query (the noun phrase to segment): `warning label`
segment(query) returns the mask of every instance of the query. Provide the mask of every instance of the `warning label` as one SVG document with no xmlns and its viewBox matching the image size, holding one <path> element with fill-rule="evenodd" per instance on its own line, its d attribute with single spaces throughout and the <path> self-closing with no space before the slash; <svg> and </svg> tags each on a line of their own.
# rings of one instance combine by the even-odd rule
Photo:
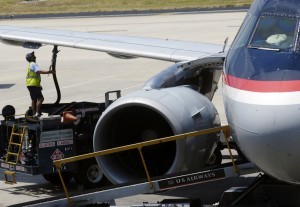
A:
<svg viewBox="0 0 300 207">
<path fill-rule="evenodd" d="M 46 143 L 41 143 L 39 144 L 39 148 L 46 148 L 51 147 L 55 147 L 55 142 L 50 142 Z"/>
<path fill-rule="evenodd" d="M 64 154 L 58 149 L 56 149 L 52 155 L 51 158 L 52 160 L 56 160 L 63 159 L 64 158 Z"/>
<path fill-rule="evenodd" d="M 73 140 L 64 140 L 62 141 L 57 141 L 57 146 L 60 146 L 69 145 L 73 144 Z"/>
</svg>

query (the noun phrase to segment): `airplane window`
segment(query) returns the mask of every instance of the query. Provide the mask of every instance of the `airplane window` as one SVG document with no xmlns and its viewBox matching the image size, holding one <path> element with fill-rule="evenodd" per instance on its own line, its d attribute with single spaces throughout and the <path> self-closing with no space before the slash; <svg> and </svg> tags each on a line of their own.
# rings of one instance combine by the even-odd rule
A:
<svg viewBox="0 0 300 207">
<path fill-rule="evenodd" d="M 232 49 L 236 49 L 247 45 L 248 43 L 249 38 L 251 34 L 251 32 L 255 26 L 256 20 L 257 22 L 257 17 L 255 16 L 250 15 L 246 15 L 245 19 L 235 38 L 235 39 L 231 47 Z"/>
<path fill-rule="evenodd" d="M 293 18 L 274 16 L 262 16 L 260 19 L 255 31 L 250 42 L 249 47 L 254 48 L 259 48 L 282 49 L 288 49 L 293 47 L 294 43 L 294 38 L 296 31 L 297 20 Z"/>
</svg>

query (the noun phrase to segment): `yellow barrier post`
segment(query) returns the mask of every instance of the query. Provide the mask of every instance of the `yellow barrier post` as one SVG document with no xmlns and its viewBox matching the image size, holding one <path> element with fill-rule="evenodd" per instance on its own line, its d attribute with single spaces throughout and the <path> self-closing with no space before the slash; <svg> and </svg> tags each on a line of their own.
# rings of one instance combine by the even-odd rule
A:
<svg viewBox="0 0 300 207">
<path fill-rule="evenodd" d="M 228 128 L 225 130 L 224 131 L 225 139 L 226 143 L 230 156 L 232 162 L 235 170 L 235 172 L 239 174 L 239 170 L 236 165 L 232 154 L 231 149 L 229 144 L 228 139 L 230 136 L 230 129 L 228 125 Z"/>
<path fill-rule="evenodd" d="M 56 166 L 56 168 L 58 172 L 62 185 L 68 201 L 69 206 L 72 206 L 72 201 L 69 195 L 65 184 L 64 181 L 63 177 L 61 173 L 61 164 L 60 166 Z"/>
<path fill-rule="evenodd" d="M 143 164 L 144 168 L 148 181 L 150 185 L 150 188 L 153 189 L 154 187 L 150 177 L 149 172 L 147 168 L 146 163 L 145 161 L 141 150 L 142 150 L 142 147 L 138 147 L 138 150 Z"/>
</svg>

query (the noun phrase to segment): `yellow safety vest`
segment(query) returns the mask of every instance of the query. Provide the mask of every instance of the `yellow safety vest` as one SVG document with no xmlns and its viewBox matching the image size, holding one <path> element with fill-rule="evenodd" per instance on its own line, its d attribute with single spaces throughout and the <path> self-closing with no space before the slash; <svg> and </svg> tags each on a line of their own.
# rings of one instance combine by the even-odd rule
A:
<svg viewBox="0 0 300 207">
<path fill-rule="evenodd" d="M 36 73 L 30 70 L 31 64 L 34 62 L 30 62 L 27 69 L 26 84 L 28 86 L 33 86 L 40 87 L 41 77 L 39 73 Z"/>
</svg>

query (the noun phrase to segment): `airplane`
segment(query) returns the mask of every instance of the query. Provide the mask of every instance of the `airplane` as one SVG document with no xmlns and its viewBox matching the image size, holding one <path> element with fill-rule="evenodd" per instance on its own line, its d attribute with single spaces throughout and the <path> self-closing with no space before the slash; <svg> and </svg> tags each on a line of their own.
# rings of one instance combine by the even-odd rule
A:
<svg viewBox="0 0 300 207">
<path fill-rule="evenodd" d="M 224 67 L 223 86 L 224 102 L 227 119 L 232 131 L 232 135 L 245 156 L 255 164 L 261 171 L 270 176 L 282 181 L 294 184 L 300 184 L 300 179 L 299 168 L 296 163 L 300 156 L 300 151 L 298 150 L 299 124 L 299 105 L 300 101 L 299 96 L 299 73 L 300 63 L 298 60 L 300 56 L 299 45 L 299 15 L 300 1 L 288 0 L 259 0 L 253 2 L 243 23 L 227 55 Z"/>
<path fill-rule="evenodd" d="M 298 148 L 299 122 L 299 76 L 298 67 L 299 49 L 298 28 L 300 2 L 293 0 L 254 0 L 236 37 L 228 51 L 224 50 L 226 45 L 219 45 L 182 41 L 114 35 L 96 34 L 56 30 L 7 26 L 0 26 L 0 39 L 2 43 L 34 49 L 47 45 L 77 48 L 105 52 L 115 57 L 127 59 L 140 57 L 175 62 L 170 67 L 148 80 L 142 89 L 115 100 L 104 112 L 97 123 L 94 135 L 94 151 L 196 130 L 210 128 L 221 124 L 216 110 L 211 101 L 222 73 L 224 105 L 228 122 L 232 131 L 232 136 L 247 159 L 253 163 L 264 173 L 279 180 L 289 183 L 300 184 L 300 174 L 296 161 L 300 156 Z M 201 137 L 203 138 L 177 142 L 172 144 L 164 145 L 158 149 L 150 148 L 145 151 L 146 162 L 152 167 L 151 175 L 158 175 L 178 172 L 184 170 L 193 170 L 203 167 L 212 154 L 219 140 L 218 134 Z M 137 154 L 129 153 L 119 155 L 96 158 L 101 169 L 112 183 L 124 183 L 141 177 L 144 173 L 140 165 L 136 164 Z M 163 156 L 159 155 L 157 151 L 164 152 Z M 126 164 L 128 160 L 130 165 Z"/>
</svg>

